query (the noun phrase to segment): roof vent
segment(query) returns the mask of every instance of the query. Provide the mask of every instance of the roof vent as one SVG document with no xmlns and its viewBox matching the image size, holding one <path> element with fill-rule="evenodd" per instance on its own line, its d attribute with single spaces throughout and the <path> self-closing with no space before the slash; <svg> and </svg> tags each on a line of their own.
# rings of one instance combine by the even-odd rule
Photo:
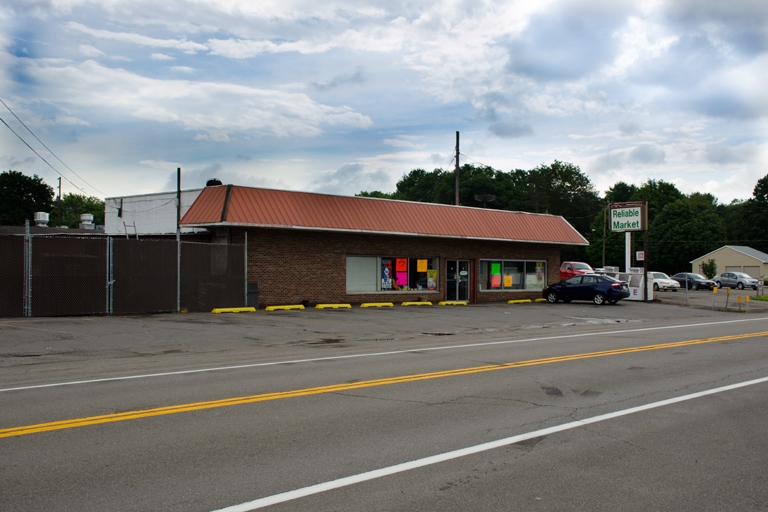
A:
<svg viewBox="0 0 768 512">
<path fill-rule="evenodd" d="M 220 186 L 223 184 L 222 183 L 219 179 L 213 178 L 214 179 L 209 179 L 206 183 L 206 187 L 215 186 Z"/>
<path fill-rule="evenodd" d="M 94 216 L 91 214 L 81 214 L 80 219 L 81 221 L 79 227 L 81 229 L 94 229 L 95 227 L 93 220 Z"/>
<path fill-rule="evenodd" d="M 47 227 L 49 220 L 49 214 L 45 212 L 35 212 L 34 215 L 34 220 L 37 226 L 42 227 Z"/>
</svg>

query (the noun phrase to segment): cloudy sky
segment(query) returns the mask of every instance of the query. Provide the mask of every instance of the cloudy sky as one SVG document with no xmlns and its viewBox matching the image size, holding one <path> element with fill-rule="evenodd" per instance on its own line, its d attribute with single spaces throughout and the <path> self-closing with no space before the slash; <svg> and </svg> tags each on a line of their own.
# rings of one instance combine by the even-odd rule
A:
<svg viewBox="0 0 768 512">
<path fill-rule="evenodd" d="M 36 174 L 54 187 L 61 172 L 63 191 L 106 197 L 175 190 L 176 167 L 182 167 L 182 188 L 199 188 L 211 177 L 231 184 L 351 195 L 362 190 L 394 191 L 396 182 L 412 169 L 452 168 L 456 131 L 460 131 L 461 162 L 488 165 L 503 171 L 526 169 L 560 160 L 580 166 L 600 192 L 620 181 L 639 185 L 650 179 L 672 181 L 682 192 L 710 192 L 722 202 L 750 198 L 756 181 L 767 174 L 768 1 L 762 0 L 628 0 L 414 1 L 278 0 L 4 0 L 0 6 L 0 100 L 0 169 Z"/>
</svg>

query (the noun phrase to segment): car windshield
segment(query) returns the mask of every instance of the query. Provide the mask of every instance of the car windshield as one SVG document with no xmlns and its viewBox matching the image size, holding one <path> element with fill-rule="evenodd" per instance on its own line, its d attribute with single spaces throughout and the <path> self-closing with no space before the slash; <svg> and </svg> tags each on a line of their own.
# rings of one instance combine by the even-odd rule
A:
<svg viewBox="0 0 768 512">
<path fill-rule="evenodd" d="M 734 273 L 735 276 L 739 278 L 748 278 L 746 279 L 752 278 L 746 274 L 742 273 Z"/>
<path fill-rule="evenodd" d="M 706 280 L 708 279 L 703 276 L 704 275 L 698 274 L 689 273 L 689 276 L 693 277 L 693 278 L 702 280 Z"/>
<path fill-rule="evenodd" d="M 611 282 L 622 282 L 610 276 L 600 276 L 603 280 Z"/>
<path fill-rule="evenodd" d="M 667 279 L 668 281 L 669 277 L 666 274 L 658 272 L 654 273 L 653 272 L 652 277 L 655 279 Z"/>
<path fill-rule="evenodd" d="M 575 263 L 574 262 L 573 267 L 575 270 L 592 270 L 592 268 L 588 265 L 584 263 Z"/>
</svg>

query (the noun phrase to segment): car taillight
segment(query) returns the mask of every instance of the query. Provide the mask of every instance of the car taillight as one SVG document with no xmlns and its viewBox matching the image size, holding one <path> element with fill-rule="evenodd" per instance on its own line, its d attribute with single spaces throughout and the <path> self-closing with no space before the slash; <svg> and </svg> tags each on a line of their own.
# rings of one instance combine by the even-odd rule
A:
<svg viewBox="0 0 768 512">
<path fill-rule="evenodd" d="M 621 289 L 622 288 L 622 284 L 620 283 L 612 283 L 611 286 L 613 288 Z"/>
</svg>

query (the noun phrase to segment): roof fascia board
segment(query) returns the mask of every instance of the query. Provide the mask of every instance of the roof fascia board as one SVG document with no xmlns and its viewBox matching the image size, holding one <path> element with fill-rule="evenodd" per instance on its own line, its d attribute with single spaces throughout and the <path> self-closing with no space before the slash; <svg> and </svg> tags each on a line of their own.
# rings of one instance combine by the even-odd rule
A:
<svg viewBox="0 0 768 512">
<path fill-rule="evenodd" d="M 213 223 L 184 224 L 183 227 L 202 227 L 206 228 L 225 227 L 280 229 L 306 231 L 362 234 L 408 236 L 419 236 L 437 238 L 489 241 L 529 243 L 551 245 L 561 245 L 588 246 L 589 242 L 585 238 L 583 243 L 575 243 L 521 239 L 495 238 L 465 236 L 443 235 L 428 233 L 396 232 L 392 231 L 379 231 L 313 227 L 284 225 L 276 225 L 272 224 L 266 225 L 247 223 L 217 222 Z"/>
</svg>

